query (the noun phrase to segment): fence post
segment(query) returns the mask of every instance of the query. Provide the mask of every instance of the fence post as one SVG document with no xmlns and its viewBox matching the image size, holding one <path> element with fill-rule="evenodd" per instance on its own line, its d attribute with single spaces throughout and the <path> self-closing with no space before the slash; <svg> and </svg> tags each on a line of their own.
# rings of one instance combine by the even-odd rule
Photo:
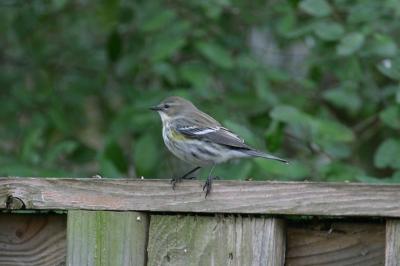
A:
<svg viewBox="0 0 400 266">
<path fill-rule="evenodd" d="M 256 265 L 275 266 L 284 265 L 285 247 L 285 234 L 284 223 L 281 219 L 263 217 L 233 216 L 234 215 L 225 216 L 221 215 L 211 216 L 197 216 L 189 215 L 185 216 L 177 215 L 152 215 L 150 224 L 148 249 L 149 259 L 149 265 L 183 265 Z"/>
<path fill-rule="evenodd" d="M 388 266 L 399 266 L 400 264 L 400 220 L 392 219 L 388 219 L 386 222 L 386 237 L 385 258 L 385 265 Z"/>
<path fill-rule="evenodd" d="M 146 252 L 148 228 L 148 218 L 146 214 L 135 212 L 92 211 L 79 211 L 72 210 L 68 212 L 67 231 L 67 265 L 71 266 L 80 265 L 112 266 L 117 265 L 138 266 L 142 266 L 146 265 Z"/>
</svg>

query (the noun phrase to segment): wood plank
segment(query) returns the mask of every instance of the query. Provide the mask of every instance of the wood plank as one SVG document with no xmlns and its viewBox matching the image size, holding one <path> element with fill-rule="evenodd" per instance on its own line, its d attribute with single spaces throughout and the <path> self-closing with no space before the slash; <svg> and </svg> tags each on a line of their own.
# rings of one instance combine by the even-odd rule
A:
<svg viewBox="0 0 400 266">
<path fill-rule="evenodd" d="M 83 265 L 92 266 L 90 265 L 102 266 L 111 265 L 142 266 L 146 264 L 146 251 L 148 227 L 148 219 L 146 214 L 134 212 L 78 211 L 73 210 L 68 212 L 67 240 L 68 245 L 67 258 L 67 265 L 73 266 L 78 265 Z"/>
<path fill-rule="evenodd" d="M 5 266 L 56 266 L 65 265 L 66 243 L 66 215 L 49 214 L 45 215 L 35 214 L 12 214 L 0 213 L 0 265 Z"/>
<path fill-rule="evenodd" d="M 9 178 L 1 178 L 0 183 L 0 209 L 6 209 L 6 202 L 10 195 L 23 201 L 23 206 L 27 209 L 77 209 L 154 211 L 175 212 L 272 214 L 309 215 L 350 216 L 373 216 L 400 217 L 400 185 L 371 185 L 367 184 L 287 182 L 227 181 L 216 181 L 211 194 L 205 200 L 201 181 L 187 181 L 181 183 L 172 191 L 169 180 L 95 179 Z"/>
<path fill-rule="evenodd" d="M 305 224 L 298 222 L 287 224 L 287 243 L 286 266 L 303 266 L 307 265 L 320 266 L 376 266 L 384 265 L 385 227 L 384 223 L 368 223 L 332 222 L 327 221 L 323 223 L 309 223 Z"/>
<path fill-rule="evenodd" d="M 159 265 L 180 265 L 184 266 L 197 265 L 262 265 L 275 266 L 284 264 L 285 242 L 284 226 L 282 221 L 274 218 L 256 218 L 237 216 L 208 216 L 152 215 L 150 225 L 148 251 L 149 256 L 148 265 L 156 266 Z"/>
<path fill-rule="evenodd" d="M 386 266 L 399 266 L 400 264 L 400 220 L 390 219 L 386 221 L 386 253 L 385 251 Z"/>
</svg>

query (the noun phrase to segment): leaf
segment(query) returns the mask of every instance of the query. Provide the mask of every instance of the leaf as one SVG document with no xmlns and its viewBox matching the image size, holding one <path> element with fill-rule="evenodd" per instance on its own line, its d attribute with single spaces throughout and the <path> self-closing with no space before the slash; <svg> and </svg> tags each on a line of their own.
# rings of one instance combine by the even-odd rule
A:
<svg viewBox="0 0 400 266">
<path fill-rule="evenodd" d="M 391 59 L 385 59 L 380 62 L 377 66 L 379 71 L 384 75 L 392 79 L 396 80 L 400 80 L 400 57 L 398 57 L 393 60 Z"/>
<path fill-rule="evenodd" d="M 349 143 L 341 142 L 324 141 L 320 143 L 320 144 L 324 152 L 328 154 L 332 157 L 336 159 L 343 159 L 351 157 L 352 153 L 352 151 L 348 144 Z"/>
<path fill-rule="evenodd" d="M 290 106 L 281 105 L 273 108 L 271 112 L 270 111 L 270 116 L 274 119 L 282 122 L 298 124 L 307 125 L 309 125 L 312 119 L 310 116 L 300 111 L 294 107 Z"/>
<path fill-rule="evenodd" d="M 331 14 L 331 8 L 329 4 L 326 0 L 305 0 L 301 1 L 299 6 L 301 10 L 313 16 L 320 17 L 326 16 L 330 14 Z"/>
<path fill-rule="evenodd" d="M 321 119 L 316 119 L 312 122 L 312 126 L 314 133 L 314 135 L 323 141 L 333 141 L 346 142 L 350 142 L 354 140 L 354 135 L 352 131 L 347 127 L 333 120 Z"/>
<path fill-rule="evenodd" d="M 66 0 L 56 0 L 58 1 L 53 1 L 50 3 L 53 8 L 53 12 L 57 11 L 61 11 L 66 5 L 68 1 Z"/>
<path fill-rule="evenodd" d="M 162 10 L 160 9 L 155 15 L 151 15 L 144 20 L 141 26 L 141 30 L 145 32 L 156 31 L 161 29 L 165 27 L 174 20 L 176 16 L 175 12 L 174 12 L 170 10 Z"/>
<path fill-rule="evenodd" d="M 273 119 L 291 124 L 304 126 L 306 128 L 311 130 L 313 135 L 314 136 L 323 140 L 338 141 L 345 142 L 352 141 L 354 138 L 353 132 L 349 129 L 343 125 L 339 123 L 332 120 L 321 119 L 312 117 L 309 115 L 304 113 L 293 107 L 289 106 L 285 106 L 281 105 L 276 107 L 272 110 L 270 114 Z"/>
<path fill-rule="evenodd" d="M 232 59 L 229 53 L 223 48 L 217 44 L 216 43 L 200 42 L 196 44 L 196 49 L 205 57 L 213 63 L 217 65 L 222 68 L 228 69 L 233 67 L 234 64 Z"/>
<path fill-rule="evenodd" d="M 381 120 L 388 126 L 394 129 L 400 129 L 400 106 L 396 105 L 392 105 L 381 111 L 379 115 L 380 119 Z"/>
<path fill-rule="evenodd" d="M 360 97 L 355 93 L 351 91 L 347 91 L 343 89 L 339 88 L 334 89 L 323 92 L 323 98 L 338 107 L 346 109 L 349 111 L 354 113 L 360 109 L 362 103 Z"/>
<path fill-rule="evenodd" d="M 321 21 L 323 22 L 316 23 L 314 26 L 314 31 L 317 36 L 322 40 L 331 41 L 339 39 L 343 34 L 344 33 L 344 29 L 341 24 L 337 23 L 333 21 Z"/>
<path fill-rule="evenodd" d="M 397 51 L 398 51 L 397 46 L 395 42 L 391 37 L 384 35 L 380 34 L 376 34 L 373 39 L 371 43 L 369 48 L 371 52 L 379 56 L 388 57 L 396 55 Z"/>
<path fill-rule="evenodd" d="M 135 143 L 134 148 L 134 160 L 138 175 L 146 176 L 155 171 L 159 161 L 159 149 L 156 145 L 158 144 L 156 143 L 151 135 L 146 134 L 138 139 Z"/>
<path fill-rule="evenodd" d="M 346 35 L 340 40 L 340 42 L 336 48 L 336 50 L 337 54 L 343 56 L 347 56 L 352 54 L 360 49 L 364 43 L 365 37 L 364 35 L 358 32 L 354 32 Z"/>
<path fill-rule="evenodd" d="M 114 163 L 107 158 L 106 157 L 102 157 L 99 161 L 100 169 L 99 168 L 100 173 L 99 173 L 102 177 L 109 178 L 118 178 L 122 176 L 122 174 L 117 168 Z"/>
<path fill-rule="evenodd" d="M 376 167 L 381 168 L 391 167 L 392 168 L 400 169 L 400 141 L 398 140 L 393 139 L 389 138 L 384 141 L 379 147 L 375 154 L 374 159 L 374 163 Z"/>
<path fill-rule="evenodd" d="M 150 56 L 153 62 L 158 61 L 160 61 L 170 57 L 175 54 L 178 50 L 186 44 L 186 43 L 185 39 L 181 36 L 177 36 L 173 37 L 172 36 L 168 36 L 168 37 L 162 39 L 158 39 L 156 43 L 153 46 L 151 50 L 151 54 Z"/>
</svg>

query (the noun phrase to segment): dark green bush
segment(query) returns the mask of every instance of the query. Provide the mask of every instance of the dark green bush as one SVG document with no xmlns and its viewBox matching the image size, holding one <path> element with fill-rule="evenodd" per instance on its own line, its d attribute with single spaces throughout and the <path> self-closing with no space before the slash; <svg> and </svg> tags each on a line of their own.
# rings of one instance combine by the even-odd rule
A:
<svg viewBox="0 0 400 266">
<path fill-rule="evenodd" d="M 400 181 L 400 57 L 398 45 L 400 36 L 400 6 L 396 0 L 363 0 L 353 1 L 335 0 L 245 1 L 241 0 L 197 1 L 40 1 L 7 0 L 1 2 L 0 15 L 1 48 L 0 53 L 0 174 L 26 176 L 86 176 L 98 173 L 108 177 L 132 176 L 169 177 L 181 170 L 163 145 L 159 117 L 146 109 L 168 95 L 181 95 L 194 101 L 198 106 L 244 137 L 249 144 L 289 159 L 290 166 L 258 159 L 230 163 L 217 168 L 217 173 L 227 179 L 267 179 L 382 182 Z"/>
</svg>

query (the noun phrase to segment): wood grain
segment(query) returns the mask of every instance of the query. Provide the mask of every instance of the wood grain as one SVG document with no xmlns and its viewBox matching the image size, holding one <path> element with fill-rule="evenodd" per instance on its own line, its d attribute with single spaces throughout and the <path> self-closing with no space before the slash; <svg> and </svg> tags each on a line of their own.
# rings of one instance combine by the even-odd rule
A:
<svg viewBox="0 0 400 266">
<path fill-rule="evenodd" d="M 0 213 L 0 265 L 5 266 L 57 266 L 65 265 L 66 241 L 66 216 L 53 214 L 44 215 L 32 214 L 10 214 Z"/>
<path fill-rule="evenodd" d="M 261 265 L 273 266 L 280 265 L 284 265 L 285 261 L 286 241 L 286 231 L 285 224 L 284 220 L 275 218 L 270 218 L 266 220 L 266 226 L 260 230 L 264 229 L 263 233 L 267 234 L 266 235 L 266 243 L 265 248 L 267 256 L 264 255 L 265 260 L 266 264 L 258 264 Z M 257 230 L 253 234 L 258 234 L 261 232 Z"/>
<path fill-rule="evenodd" d="M 22 200 L 26 209 L 63 209 L 113 210 L 159 211 L 170 212 L 217 213 L 272 214 L 307 215 L 351 216 L 369 216 L 400 217 L 400 185 L 377 185 L 338 183 L 279 182 L 219 181 L 215 182 L 212 193 L 205 199 L 201 188 L 203 182 L 195 181 L 181 182 L 173 191 L 168 180 L 163 181 L 159 180 L 95 179 L 79 179 L 1 178 L 0 183 L 0 209 L 5 209 L 7 199 L 10 195 Z"/>
<path fill-rule="evenodd" d="M 67 243 L 68 241 L 67 265 L 74 266 L 81 265 L 112 266 L 116 265 L 133 266 L 142 266 L 146 265 L 146 250 L 148 230 L 148 219 L 146 214 L 134 212 L 110 212 L 101 211 L 97 212 L 89 211 L 68 211 Z"/>
<path fill-rule="evenodd" d="M 316 224 L 310 223 L 306 224 L 296 223 L 289 223 L 287 230 L 287 245 L 286 266 L 303 266 L 307 265 L 320 266 L 376 266 L 384 265 L 385 227 L 383 223 L 361 223 L 339 222 L 325 222 Z"/>
<path fill-rule="evenodd" d="M 152 215 L 150 225 L 148 251 L 149 257 L 148 265 L 156 266 L 161 265 L 187 266 L 196 265 L 234 265 L 241 266 L 252 265 L 269 266 L 284 265 L 285 238 L 283 222 L 274 218 L 254 218 L 238 216 L 188 216 Z"/>
<path fill-rule="evenodd" d="M 400 264 L 400 220 L 390 219 L 386 221 L 386 247 L 385 251 L 386 266 L 399 266 Z"/>
</svg>

